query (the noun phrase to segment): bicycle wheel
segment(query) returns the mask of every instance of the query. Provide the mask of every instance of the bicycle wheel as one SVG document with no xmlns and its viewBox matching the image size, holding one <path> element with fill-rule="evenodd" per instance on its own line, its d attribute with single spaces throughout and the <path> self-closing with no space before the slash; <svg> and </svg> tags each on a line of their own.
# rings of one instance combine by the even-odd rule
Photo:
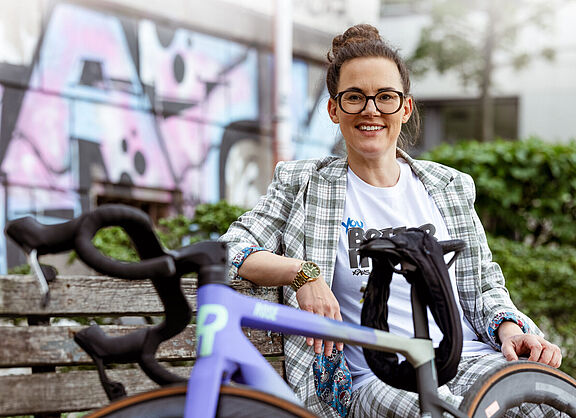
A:
<svg viewBox="0 0 576 418">
<path fill-rule="evenodd" d="M 492 373 L 482 377 L 473 384 L 461 404 L 459 409 L 471 417 L 495 418 L 503 416 L 506 411 L 523 403 L 546 404 L 557 410 L 568 414 L 572 417 L 576 417 L 576 380 L 560 371 L 544 364 L 519 361 L 503 365 Z"/>
<path fill-rule="evenodd" d="M 222 386 L 220 392 L 219 403 L 216 416 L 220 418 L 264 417 L 285 418 L 301 417 L 306 418 L 312 418 L 317 417 L 302 407 L 285 400 L 266 393 L 243 387 L 231 386 Z M 163 388 L 121 399 L 91 414 L 86 418 L 181 418 L 184 414 L 186 395 L 186 384 Z"/>
</svg>

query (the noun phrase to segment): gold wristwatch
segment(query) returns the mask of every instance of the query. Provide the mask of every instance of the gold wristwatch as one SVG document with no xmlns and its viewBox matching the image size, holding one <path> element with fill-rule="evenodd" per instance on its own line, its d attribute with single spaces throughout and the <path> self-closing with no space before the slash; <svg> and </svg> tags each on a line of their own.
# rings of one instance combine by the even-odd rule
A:
<svg viewBox="0 0 576 418">
<path fill-rule="evenodd" d="M 291 284 L 291 286 L 294 291 L 298 291 L 304 284 L 315 281 L 320 277 L 321 273 L 319 266 L 315 263 L 310 261 L 304 261 L 301 265 L 299 270 L 295 278 Z"/>
</svg>

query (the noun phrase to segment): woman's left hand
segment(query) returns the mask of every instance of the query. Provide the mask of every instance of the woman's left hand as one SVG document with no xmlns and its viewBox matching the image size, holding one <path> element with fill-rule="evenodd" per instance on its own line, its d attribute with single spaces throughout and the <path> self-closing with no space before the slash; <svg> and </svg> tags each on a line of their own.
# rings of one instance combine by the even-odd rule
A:
<svg viewBox="0 0 576 418">
<path fill-rule="evenodd" d="M 531 334 L 523 334 L 520 329 L 515 323 L 505 322 L 500 325 L 500 328 L 505 325 L 505 329 L 499 330 L 499 336 L 502 343 L 501 348 L 502 353 L 508 361 L 518 360 L 518 356 L 527 356 L 529 361 L 534 361 L 549 365 L 556 368 L 560 366 L 562 359 L 562 354 L 560 348 L 556 345 L 539 336 Z M 520 333 L 516 333 L 519 329 Z"/>
</svg>

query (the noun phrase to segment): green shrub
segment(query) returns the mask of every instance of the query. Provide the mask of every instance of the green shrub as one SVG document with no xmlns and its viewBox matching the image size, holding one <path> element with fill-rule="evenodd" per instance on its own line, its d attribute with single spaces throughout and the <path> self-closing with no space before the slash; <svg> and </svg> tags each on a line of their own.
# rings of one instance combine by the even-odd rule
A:
<svg viewBox="0 0 576 418">
<path fill-rule="evenodd" d="M 95 235 L 92 241 L 95 247 L 107 256 L 124 261 L 134 261 L 139 259 L 136 249 L 132 244 L 131 240 L 121 227 L 114 226 L 101 229 Z"/>
<path fill-rule="evenodd" d="M 561 369 L 575 377 L 576 375 L 576 248 L 569 246 L 545 246 L 533 247 L 503 238 L 490 237 L 489 241 L 493 254 L 493 259 L 499 263 L 506 278 L 506 284 L 516 305 L 539 325 L 551 341 L 559 345 L 563 349 L 564 361 Z"/>
<path fill-rule="evenodd" d="M 180 215 L 174 217 L 161 219 L 155 232 L 165 248 L 175 249 L 188 244 L 209 239 L 214 239 L 226 232 L 230 224 L 247 210 L 220 200 L 220 202 L 197 205 L 194 217 L 190 218 Z M 104 254 L 110 257 L 125 261 L 138 261 L 138 255 L 130 239 L 121 227 L 108 227 L 98 231 L 93 240 L 94 245 Z"/>
<path fill-rule="evenodd" d="M 172 218 L 160 219 L 158 233 L 166 248 L 176 248 L 180 246 L 184 243 L 191 243 L 203 240 L 215 239 L 226 232 L 230 224 L 246 211 L 247 209 L 238 206 L 232 205 L 223 200 L 216 203 L 209 203 L 201 204 L 196 207 L 194 217 L 191 219 L 181 215 Z"/>
<path fill-rule="evenodd" d="M 428 159 L 453 167 L 469 174 L 474 178 L 477 190 L 476 206 L 479 214 L 487 230 L 495 235 L 504 236 L 536 245 L 554 242 L 562 244 L 576 245 L 576 161 L 576 141 L 563 144 L 553 144 L 533 138 L 523 141 L 509 141 L 499 140 L 487 143 L 472 141 L 464 142 L 454 145 L 442 145 L 422 155 L 421 158 Z"/>
<path fill-rule="evenodd" d="M 22 264 L 8 269 L 8 274 L 26 275 L 31 274 L 31 269 L 30 265 L 26 264 Z"/>
</svg>

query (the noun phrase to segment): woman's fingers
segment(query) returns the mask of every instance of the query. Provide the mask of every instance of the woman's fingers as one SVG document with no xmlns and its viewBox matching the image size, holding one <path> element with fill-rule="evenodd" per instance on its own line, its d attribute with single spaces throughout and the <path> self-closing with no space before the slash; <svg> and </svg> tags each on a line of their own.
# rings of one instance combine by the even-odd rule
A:
<svg viewBox="0 0 576 418">
<path fill-rule="evenodd" d="M 528 334 L 520 334 L 509 337 L 502 343 L 502 352 L 509 361 L 518 359 L 518 356 L 528 356 L 528 360 L 538 362 L 549 365 L 556 368 L 560 366 L 562 359 L 562 354 L 560 349 L 557 345 L 553 344 L 539 336 Z"/>
<path fill-rule="evenodd" d="M 308 283 L 300 288 L 296 294 L 297 300 L 301 309 L 332 319 L 342 321 L 341 317 L 339 303 L 329 287 L 321 278 L 314 282 Z M 335 343 L 332 341 L 325 341 L 322 339 L 307 337 L 306 342 L 308 346 L 313 346 L 315 353 L 320 354 L 323 350 L 325 355 L 331 355 Z M 343 350 L 343 342 L 339 342 L 335 344 L 338 350 Z"/>
<path fill-rule="evenodd" d="M 561 365 L 562 358 L 562 354 L 560 349 L 558 346 L 547 341 L 542 338 L 541 343 L 543 347 L 539 358 L 537 361 L 551 366 L 557 368 Z"/>
</svg>

